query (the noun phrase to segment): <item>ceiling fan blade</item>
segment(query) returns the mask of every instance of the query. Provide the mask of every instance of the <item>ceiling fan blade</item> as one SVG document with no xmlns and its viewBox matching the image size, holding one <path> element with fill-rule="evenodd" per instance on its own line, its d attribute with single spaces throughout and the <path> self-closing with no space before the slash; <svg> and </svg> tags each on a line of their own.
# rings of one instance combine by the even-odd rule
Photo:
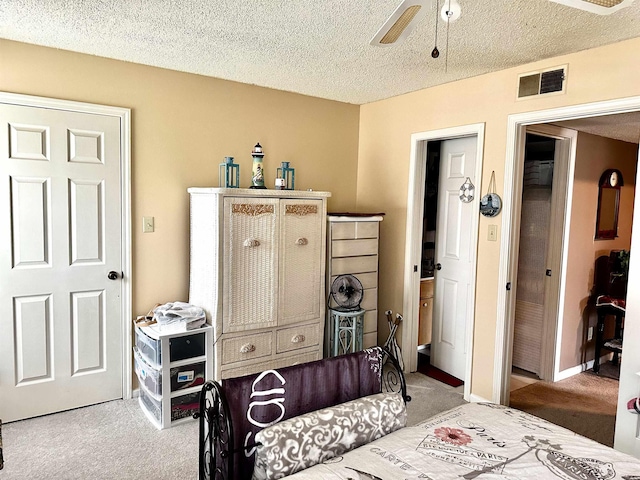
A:
<svg viewBox="0 0 640 480">
<path fill-rule="evenodd" d="M 432 0 L 403 0 L 370 41 L 370 44 L 376 46 L 389 46 L 407 37 L 415 27 L 415 26 L 426 14 L 430 9 L 432 5 Z"/>
<path fill-rule="evenodd" d="M 608 15 L 613 13 L 632 4 L 634 0 L 550 0 L 550 1 L 571 7 L 583 10 L 600 15 Z"/>
</svg>

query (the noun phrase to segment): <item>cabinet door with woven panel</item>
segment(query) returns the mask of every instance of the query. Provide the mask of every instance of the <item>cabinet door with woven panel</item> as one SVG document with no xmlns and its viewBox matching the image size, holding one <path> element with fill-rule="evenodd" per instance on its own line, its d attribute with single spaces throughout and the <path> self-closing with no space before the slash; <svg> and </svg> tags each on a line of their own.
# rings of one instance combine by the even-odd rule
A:
<svg viewBox="0 0 640 480">
<path fill-rule="evenodd" d="M 323 298 L 323 255 L 324 251 L 323 234 L 324 217 L 322 200 L 310 199 L 282 199 L 280 203 L 281 227 L 280 290 L 280 312 L 278 324 L 283 325 L 320 318 Z"/>
<path fill-rule="evenodd" d="M 275 326 L 277 323 L 277 296 L 279 224 L 278 199 L 266 198 L 244 198 L 225 197 L 224 202 L 224 236 L 223 333 Z"/>
</svg>

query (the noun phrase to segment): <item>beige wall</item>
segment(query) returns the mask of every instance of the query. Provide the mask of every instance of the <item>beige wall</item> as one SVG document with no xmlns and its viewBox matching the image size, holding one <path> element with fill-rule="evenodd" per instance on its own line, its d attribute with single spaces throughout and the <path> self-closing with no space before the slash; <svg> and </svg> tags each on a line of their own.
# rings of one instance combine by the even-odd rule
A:
<svg viewBox="0 0 640 480">
<path fill-rule="evenodd" d="M 589 302 L 594 276 L 594 262 L 600 255 L 608 255 L 611 250 L 630 249 L 636 170 L 638 151 L 638 145 L 578 132 L 568 253 L 564 312 L 562 328 L 562 339 L 559 370 L 562 371 L 594 359 L 595 326 L 597 321 L 594 308 Z M 611 240 L 594 240 L 600 175 L 608 168 L 616 168 L 621 171 L 625 184 L 621 188 L 618 230 L 618 238 Z M 594 340 L 587 342 L 587 330 L 589 326 L 594 326 Z"/>
<path fill-rule="evenodd" d="M 188 206 L 187 187 L 217 185 L 217 166 L 225 155 L 235 156 L 241 165 L 243 186 L 249 183 L 250 150 L 257 140 L 265 147 L 266 178 L 271 180 L 280 161 L 289 160 L 296 169 L 297 188 L 331 191 L 330 210 L 386 211 L 381 227 L 380 284 L 380 310 L 402 311 L 404 258 L 410 140 L 411 133 L 482 122 L 486 123 L 483 178 L 476 191 L 483 192 L 494 169 L 499 193 L 503 192 L 507 115 L 640 94 L 637 55 L 640 39 L 633 40 L 427 89 L 360 107 L 252 86 L 57 50 L 0 40 L 0 90 L 132 108 L 132 128 L 134 313 L 143 314 L 153 303 L 187 298 L 188 278 Z M 476 321 L 474 339 L 472 393 L 491 399 L 494 361 L 497 286 L 500 242 L 486 242 L 487 224 L 497 222 L 480 216 Z M 518 73 L 564 64 L 569 64 L 567 94 L 517 102 L 514 98 Z M 142 215 L 156 216 L 156 233 L 142 235 L 140 226 Z M 386 325 L 383 317 L 379 319 L 382 342 Z"/>
<path fill-rule="evenodd" d="M 234 156 L 241 167 L 241 186 L 250 185 L 251 151 L 257 141 L 265 148 L 265 182 L 272 189 L 276 170 L 281 161 L 289 161 L 296 170 L 296 188 L 332 191 L 329 208 L 341 211 L 355 208 L 359 112 L 358 106 L 248 85 L 47 48 L 0 40 L 0 91 L 49 97 L 130 108 L 132 113 L 133 314 L 143 314 L 156 303 L 188 299 L 189 226 L 188 186 L 218 186 L 218 166 L 225 156 Z M 155 216 L 155 233 L 141 234 L 142 215 Z"/>
<path fill-rule="evenodd" d="M 358 206 L 360 210 L 385 211 L 387 215 L 381 225 L 380 285 L 380 310 L 402 311 L 405 238 L 410 148 L 410 135 L 414 133 L 481 122 L 485 122 L 484 171 L 477 192 L 485 192 L 491 173 L 495 169 L 498 193 L 503 193 L 508 115 L 617 98 L 640 95 L 640 86 L 637 53 L 640 49 L 640 38 L 452 83 L 361 106 L 358 172 Z M 500 256 L 500 242 L 487 242 L 487 226 L 499 222 L 481 216 L 478 255 L 472 383 L 471 393 L 488 399 L 492 398 L 495 347 L 497 300 L 498 286 L 498 264 Z M 568 81 L 566 94 L 516 101 L 517 74 L 568 63 Z M 384 318 L 379 318 L 379 331 L 384 332 Z"/>
</svg>

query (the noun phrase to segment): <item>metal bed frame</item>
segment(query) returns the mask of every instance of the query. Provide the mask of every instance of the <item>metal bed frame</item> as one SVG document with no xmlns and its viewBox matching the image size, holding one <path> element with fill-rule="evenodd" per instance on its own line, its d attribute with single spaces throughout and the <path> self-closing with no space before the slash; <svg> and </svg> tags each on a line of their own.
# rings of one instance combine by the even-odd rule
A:
<svg viewBox="0 0 640 480">
<path fill-rule="evenodd" d="M 193 416 L 199 419 L 199 480 L 236 480 L 234 473 L 234 455 L 244 453 L 244 448 L 252 448 L 256 445 L 250 445 L 240 449 L 233 449 L 234 443 L 234 432 L 228 403 L 220 383 L 216 381 L 207 381 L 203 386 L 201 391 L 199 412 Z M 381 391 L 401 393 L 405 403 L 410 401 L 411 397 L 407 395 L 405 377 L 398 361 L 388 349 L 382 348 L 380 376 Z"/>
</svg>

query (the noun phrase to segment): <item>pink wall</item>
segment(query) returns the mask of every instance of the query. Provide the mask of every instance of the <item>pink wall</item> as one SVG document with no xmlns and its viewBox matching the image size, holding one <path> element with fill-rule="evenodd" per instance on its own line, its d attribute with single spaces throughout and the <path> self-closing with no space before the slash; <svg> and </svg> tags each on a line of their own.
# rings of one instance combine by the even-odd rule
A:
<svg viewBox="0 0 640 480">
<path fill-rule="evenodd" d="M 610 250 L 630 249 L 636 172 L 638 153 L 638 145 L 583 133 L 578 134 L 567 266 L 566 287 L 559 370 L 563 371 L 594 359 L 594 348 L 596 317 L 594 308 L 589 303 L 593 281 L 595 259 L 601 255 L 608 255 Z M 605 169 L 616 168 L 621 171 L 624 181 L 621 193 L 618 227 L 618 238 L 611 240 L 594 240 L 598 193 L 598 181 Z M 587 333 L 589 325 L 594 327 L 594 339 L 587 342 Z"/>
</svg>

